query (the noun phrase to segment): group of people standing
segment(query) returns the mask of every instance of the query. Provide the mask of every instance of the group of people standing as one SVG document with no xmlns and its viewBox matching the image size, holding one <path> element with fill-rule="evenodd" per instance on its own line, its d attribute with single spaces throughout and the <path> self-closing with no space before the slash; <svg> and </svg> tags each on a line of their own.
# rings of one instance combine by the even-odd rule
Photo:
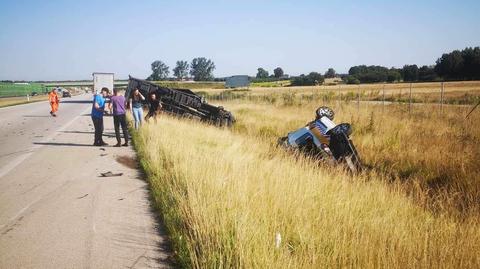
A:
<svg viewBox="0 0 480 269">
<path fill-rule="evenodd" d="M 124 96 L 119 94 L 118 89 L 113 89 L 113 96 L 109 96 L 109 88 L 102 88 L 100 94 L 95 94 L 93 102 L 91 115 L 95 131 L 94 141 L 93 146 L 104 146 L 109 145 L 102 139 L 104 127 L 103 118 L 107 102 L 107 98 L 110 99 L 109 108 L 112 110 L 115 132 L 117 143 L 114 147 L 128 146 L 128 132 L 126 114 L 126 109 L 132 108 L 135 129 L 140 128 L 143 120 L 143 104 L 146 99 L 140 92 L 138 89 L 135 89 L 130 99 L 126 100 Z M 155 118 L 162 107 L 160 103 L 153 92 L 149 97 L 148 101 L 150 105 L 148 114 L 145 118 L 146 122 L 151 117 Z M 122 129 L 125 142 L 121 145 L 120 126 Z"/>
</svg>

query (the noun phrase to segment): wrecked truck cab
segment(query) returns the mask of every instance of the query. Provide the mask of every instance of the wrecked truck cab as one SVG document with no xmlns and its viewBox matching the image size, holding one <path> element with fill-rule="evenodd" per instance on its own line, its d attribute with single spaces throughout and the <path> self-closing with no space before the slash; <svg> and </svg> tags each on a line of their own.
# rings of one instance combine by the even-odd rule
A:
<svg viewBox="0 0 480 269">
<path fill-rule="evenodd" d="M 172 115 L 183 117 L 196 119 L 222 127 L 231 127 L 235 121 L 235 119 L 232 113 L 221 106 L 215 106 L 207 103 L 205 99 L 189 89 L 176 89 L 160 86 L 154 83 L 145 80 L 139 79 L 129 76 L 129 82 L 125 94 L 125 98 L 131 98 L 134 90 L 138 88 L 142 95 L 147 99 L 150 94 L 154 93 L 160 101 L 162 105 L 162 110 Z M 149 100 L 145 100 L 145 105 Z"/>
</svg>

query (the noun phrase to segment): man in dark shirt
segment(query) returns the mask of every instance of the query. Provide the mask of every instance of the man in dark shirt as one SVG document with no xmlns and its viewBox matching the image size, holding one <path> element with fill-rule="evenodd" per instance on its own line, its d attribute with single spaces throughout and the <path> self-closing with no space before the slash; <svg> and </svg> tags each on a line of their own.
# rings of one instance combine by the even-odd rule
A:
<svg viewBox="0 0 480 269">
<path fill-rule="evenodd" d="M 128 146 L 128 134 L 126 118 L 126 113 L 125 109 L 126 101 L 124 96 L 118 94 L 118 90 L 114 88 L 113 93 L 115 94 L 111 98 L 111 104 L 113 109 L 113 113 L 114 127 L 117 141 L 116 148 L 121 146 L 121 140 L 119 127 L 121 126 L 124 136 L 125 142 L 122 146 Z"/>
<path fill-rule="evenodd" d="M 160 102 L 156 97 L 155 93 L 153 93 L 150 95 L 149 104 L 149 109 L 148 113 L 145 118 L 145 121 L 148 121 L 149 118 L 153 117 L 156 122 L 156 117 L 159 110 L 161 110 L 162 106 L 160 103 Z"/>
</svg>

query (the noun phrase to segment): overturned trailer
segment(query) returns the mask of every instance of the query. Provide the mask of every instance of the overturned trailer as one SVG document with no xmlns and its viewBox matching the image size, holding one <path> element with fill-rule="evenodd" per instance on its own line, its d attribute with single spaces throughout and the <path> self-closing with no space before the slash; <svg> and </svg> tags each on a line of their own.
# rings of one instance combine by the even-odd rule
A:
<svg viewBox="0 0 480 269">
<path fill-rule="evenodd" d="M 164 111 L 173 115 L 190 118 L 194 118 L 220 126 L 224 126 L 231 127 L 235 120 L 233 114 L 225 109 L 221 106 L 210 105 L 200 96 L 188 89 L 174 89 L 160 86 L 151 82 L 129 76 L 129 81 L 125 95 L 125 97 L 130 99 L 135 89 L 139 89 L 140 93 L 146 98 L 145 103 L 147 103 L 150 94 L 154 93 L 161 102 Z"/>
</svg>

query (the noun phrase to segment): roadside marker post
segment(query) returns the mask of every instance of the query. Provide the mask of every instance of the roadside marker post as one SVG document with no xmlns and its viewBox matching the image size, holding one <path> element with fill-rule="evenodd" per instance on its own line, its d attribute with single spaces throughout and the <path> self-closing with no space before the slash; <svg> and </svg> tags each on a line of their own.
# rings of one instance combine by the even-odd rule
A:
<svg viewBox="0 0 480 269">
<path fill-rule="evenodd" d="M 443 110 L 444 94 L 444 82 L 441 82 L 441 87 L 440 102 L 440 110 L 443 114 Z"/>
<path fill-rule="evenodd" d="M 382 111 L 384 111 L 385 105 L 385 83 L 383 86 L 382 96 L 383 94 L 382 101 Z"/>
<path fill-rule="evenodd" d="M 409 92 L 409 114 L 411 113 L 412 103 L 412 83 L 410 83 Z"/>
<path fill-rule="evenodd" d="M 357 100 L 357 112 L 359 112 L 360 102 L 360 85 L 358 85 Z"/>
</svg>

